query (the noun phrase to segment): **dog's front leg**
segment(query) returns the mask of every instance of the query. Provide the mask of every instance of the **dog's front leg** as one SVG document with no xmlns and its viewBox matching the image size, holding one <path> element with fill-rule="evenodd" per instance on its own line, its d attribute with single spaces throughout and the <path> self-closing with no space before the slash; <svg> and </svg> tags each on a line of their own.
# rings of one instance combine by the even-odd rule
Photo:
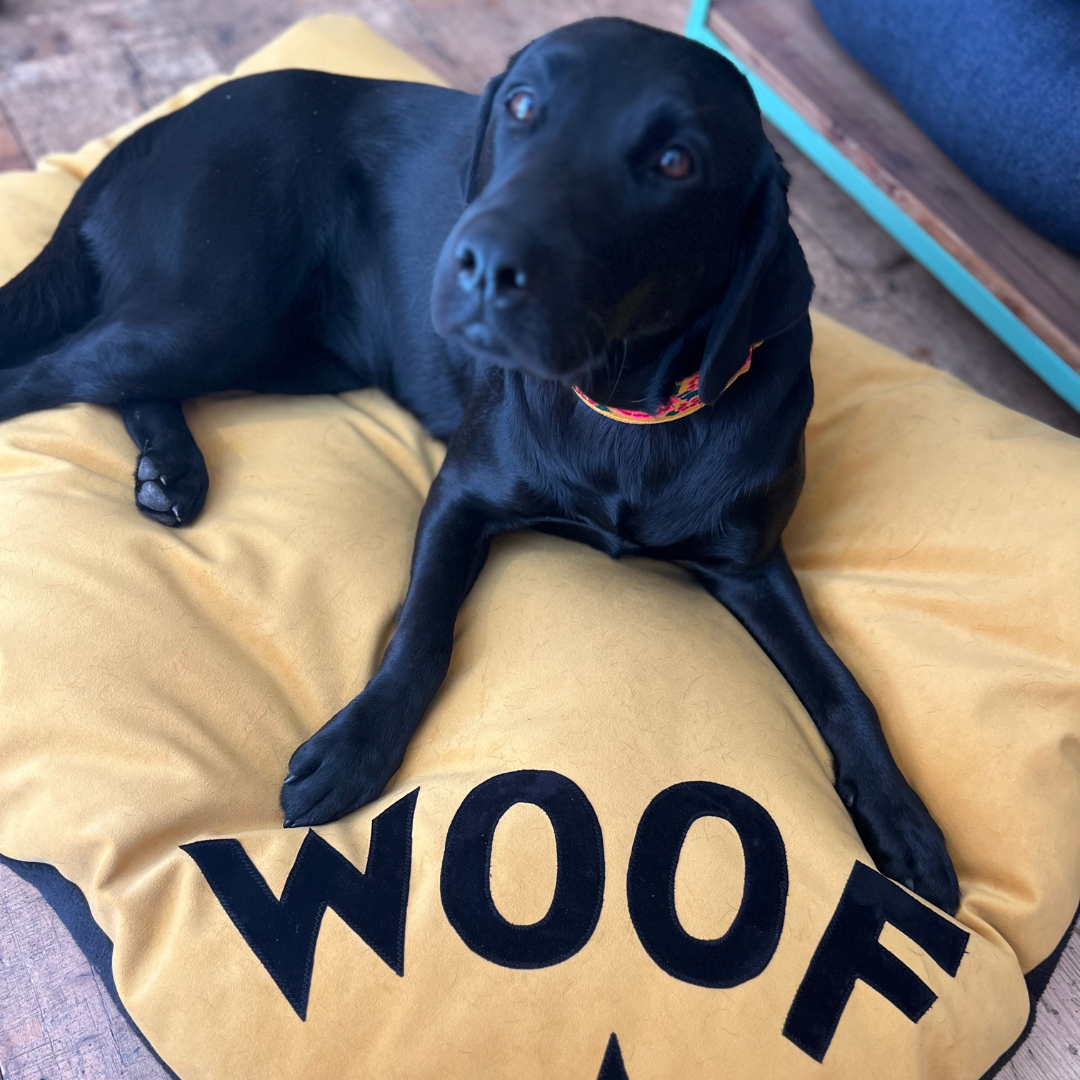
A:
<svg viewBox="0 0 1080 1080">
<path fill-rule="evenodd" d="M 433 485 L 420 519 L 413 556 L 411 580 L 398 622 L 379 669 L 362 692 L 293 753 L 281 794 L 286 826 L 315 825 L 335 820 L 379 796 L 402 762 L 409 740 L 446 676 L 451 658 L 455 620 L 461 605 L 485 562 L 491 538 L 501 530 L 479 502 L 470 498 L 444 469 Z"/>
<path fill-rule="evenodd" d="M 712 594 L 743 624 L 784 676 L 820 730 L 833 755 L 837 791 L 849 811 L 863 841 L 880 870 L 951 914 L 959 905 L 959 887 L 940 829 L 894 762 L 872 703 L 816 627 L 782 549 L 778 549 L 763 565 L 742 568 L 726 562 L 686 564 Z"/>
</svg>

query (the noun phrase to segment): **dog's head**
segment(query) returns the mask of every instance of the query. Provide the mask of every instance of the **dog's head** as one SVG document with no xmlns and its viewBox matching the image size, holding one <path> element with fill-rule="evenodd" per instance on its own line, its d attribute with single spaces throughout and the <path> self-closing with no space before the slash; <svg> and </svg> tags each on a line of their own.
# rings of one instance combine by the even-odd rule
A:
<svg viewBox="0 0 1080 1080">
<path fill-rule="evenodd" d="M 435 328 L 482 357 L 544 378 L 578 381 L 628 343 L 654 342 L 661 351 L 702 318 L 710 323 L 700 386 L 703 400 L 714 400 L 755 341 L 777 334 L 802 316 L 813 285 L 787 216 L 786 174 L 765 135 L 751 88 L 735 67 L 715 52 L 681 37 L 618 19 L 593 19 L 557 30 L 525 47 L 487 87 L 480 102 L 476 143 L 466 180 L 468 207 L 448 237 L 436 269 L 432 306 Z"/>
</svg>

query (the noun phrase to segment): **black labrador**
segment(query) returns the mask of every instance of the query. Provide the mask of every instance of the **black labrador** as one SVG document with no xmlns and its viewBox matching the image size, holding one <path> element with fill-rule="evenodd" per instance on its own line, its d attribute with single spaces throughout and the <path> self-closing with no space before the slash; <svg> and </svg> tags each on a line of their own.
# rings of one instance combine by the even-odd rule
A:
<svg viewBox="0 0 1080 1080">
<path fill-rule="evenodd" d="M 82 185 L 42 255 L 0 291 L 0 419 L 79 400 L 117 406 L 139 451 L 135 482 L 138 508 L 165 525 L 188 524 L 205 503 L 208 471 L 181 412 L 181 399 L 235 388 L 289 394 L 381 387 L 450 446 L 420 519 L 408 592 L 380 668 L 363 691 L 293 754 L 281 796 L 287 825 L 312 825 L 337 819 L 381 794 L 448 669 L 456 616 L 496 535 L 531 527 L 584 541 L 613 556 L 646 555 L 681 563 L 743 623 L 793 687 L 832 750 L 838 791 L 878 867 L 950 913 L 958 907 L 958 886 L 941 832 L 892 759 L 873 706 L 814 625 L 779 543 L 804 481 L 803 432 L 812 401 L 809 270 L 788 220 L 787 175 L 765 135 L 750 86 L 729 62 L 697 43 L 623 20 L 594 19 L 557 30 L 519 52 L 478 98 L 451 90 L 293 70 L 235 80 L 138 131 L 113 151 Z"/>
</svg>

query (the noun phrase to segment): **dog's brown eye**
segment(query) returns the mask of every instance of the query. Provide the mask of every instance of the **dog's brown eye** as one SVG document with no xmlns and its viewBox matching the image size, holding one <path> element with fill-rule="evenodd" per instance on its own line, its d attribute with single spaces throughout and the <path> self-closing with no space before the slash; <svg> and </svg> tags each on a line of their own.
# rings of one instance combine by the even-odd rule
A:
<svg viewBox="0 0 1080 1080">
<path fill-rule="evenodd" d="M 523 122 L 531 120 L 535 113 L 535 100 L 532 92 L 526 89 L 520 89 L 510 96 L 506 104 L 507 109 L 516 120 Z"/>
<path fill-rule="evenodd" d="M 667 177 L 673 179 L 682 179 L 688 176 L 692 170 L 693 163 L 689 153 L 680 147 L 670 147 L 663 152 L 656 166 Z"/>
</svg>

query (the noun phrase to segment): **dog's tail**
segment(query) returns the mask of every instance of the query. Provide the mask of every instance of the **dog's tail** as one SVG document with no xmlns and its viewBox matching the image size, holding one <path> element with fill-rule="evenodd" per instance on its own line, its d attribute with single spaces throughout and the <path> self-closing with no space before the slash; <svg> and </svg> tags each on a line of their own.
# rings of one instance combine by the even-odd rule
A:
<svg viewBox="0 0 1080 1080">
<path fill-rule="evenodd" d="M 64 335 L 78 330 L 93 317 L 99 281 L 97 272 L 80 229 L 86 208 L 86 201 L 80 190 L 64 215 L 53 236 L 40 254 L 19 274 L 0 289 L 0 368 L 10 368 L 29 361 Z"/>
</svg>

